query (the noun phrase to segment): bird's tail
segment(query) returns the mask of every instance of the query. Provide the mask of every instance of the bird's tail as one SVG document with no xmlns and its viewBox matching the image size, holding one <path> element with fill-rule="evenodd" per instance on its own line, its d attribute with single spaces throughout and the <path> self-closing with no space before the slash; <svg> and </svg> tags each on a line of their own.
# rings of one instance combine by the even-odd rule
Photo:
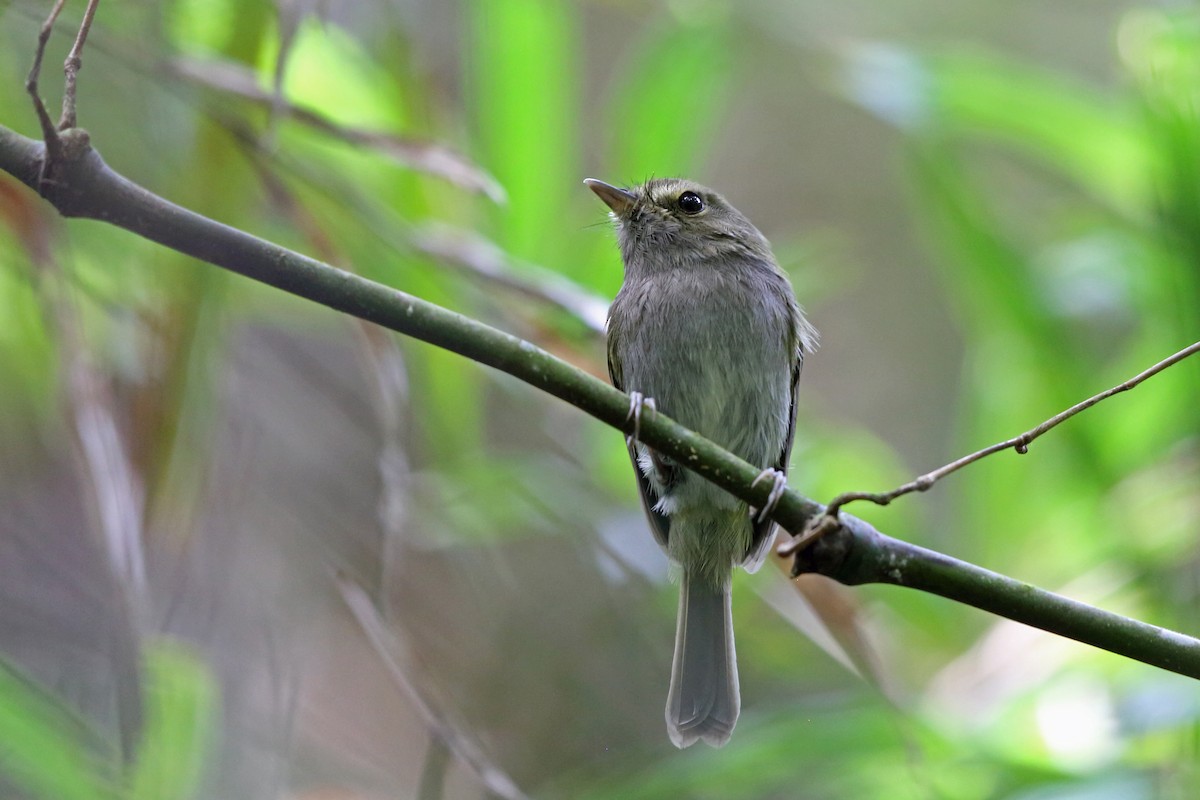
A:
<svg viewBox="0 0 1200 800">
<path fill-rule="evenodd" d="M 670 738 L 677 747 L 685 748 L 700 740 L 713 747 L 723 746 L 731 736 L 740 711 L 740 698 L 731 612 L 731 592 L 728 579 L 718 588 L 699 577 L 690 577 L 685 570 L 682 576 L 674 656 L 666 710 L 666 721 Z"/>
</svg>

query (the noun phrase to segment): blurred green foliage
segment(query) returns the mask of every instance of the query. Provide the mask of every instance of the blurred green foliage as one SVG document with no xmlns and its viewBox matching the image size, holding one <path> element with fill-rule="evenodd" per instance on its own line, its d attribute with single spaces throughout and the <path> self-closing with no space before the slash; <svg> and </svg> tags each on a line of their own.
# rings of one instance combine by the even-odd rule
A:
<svg viewBox="0 0 1200 800">
<path fill-rule="evenodd" d="M 209 671 L 187 648 L 168 640 L 148 640 L 144 645 L 144 704 L 146 719 L 135 763 L 126 769 L 116 754 L 105 748 L 103 738 L 65 702 L 33 684 L 7 666 L 0 675 L 0 773 L 21 796 L 54 800 L 101 800 L 108 797 L 129 800 L 179 800 L 194 797 L 205 758 L 215 704 L 215 691 Z"/>
<path fill-rule="evenodd" d="M 64 223 L 10 181 L 0 180 L 0 436 L 6 492 L 30 479 L 37 513 L 0 515 L 0 534 L 73 525 L 82 553 L 103 527 L 82 510 L 67 525 L 51 514 L 66 471 L 75 497 L 100 478 L 67 458 L 83 396 L 69 377 L 79 361 L 101 375 L 139 485 L 150 586 L 127 611 L 140 636 L 141 738 L 128 765 L 116 753 L 111 719 L 80 699 L 81 669 L 0 671 L 0 775 L 30 797 L 262 797 L 342 786 L 390 797 L 414 788 L 428 719 L 394 702 L 396 685 L 370 677 L 372 659 L 327 587 L 334 570 L 363 581 L 411 641 L 417 693 L 533 797 L 1000 798 L 1007 800 L 1190 798 L 1200 777 L 1200 692 L 1194 683 L 998 622 L 931 597 L 870 586 L 814 605 L 864 680 L 805 638 L 766 596 L 775 574 L 738 579 L 736 610 L 746 709 L 729 748 L 674 752 L 660 727 L 674 593 L 641 525 L 621 437 L 450 354 L 390 339 L 100 225 Z M 530 0 L 469 0 L 460 4 L 347 3 L 318 20 L 297 3 L 173 1 L 102 4 L 81 79 L 81 122 L 116 169 L 186 206 L 510 330 L 601 374 L 604 348 L 585 323 L 537 294 L 544 269 L 562 274 L 580 294 L 610 298 L 621 276 L 600 208 L 578 183 L 591 170 L 612 181 L 720 172 L 721 143 L 741 123 L 759 52 L 786 39 L 785 29 L 731 3 L 604 4 Z M 949 311 L 962 344 L 958 387 L 939 412 L 953 456 L 1012 435 L 1156 362 L 1200 336 L 1200 14 L 1146 6 L 1120 15 L 1108 81 L 971 43 L 786 44 L 789 68 L 877 121 L 899 148 L 911 224 L 920 232 L 938 293 L 920 301 Z M 1146 620 L 1196 633 L 1200 519 L 1199 364 L 1184 363 L 1040 439 L 1025 458 L 1003 453 L 890 510 L 856 509 L 887 531 Z M 812 496 L 889 488 L 934 465 L 916 464 L 807 377 L 793 483 Z M 0 5 L 0 123 L 32 135 L 32 116 L 20 89 L 42 7 L 27 1 Z M 815 321 L 848 290 L 808 253 L 802 217 L 772 234 Z M 0 619 L 0 649 L 9 663 L 30 665 L 84 605 L 37 605 L 38 637 Z M 419 245 L 432 222 L 448 228 L 468 256 L 442 261 Z M 446 796 L 481 796 L 479 774 L 459 752 Z M 501 248 L 506 288 L 470 257 L 482 236 Z M 2 597 L 22 610 L 45 577 L 33 570 Z M 887 391 L 843 363 L 851 393 Z M 801 168 L 823 155 L 787 145 Z M 956 355 L 912 352 L 912 381 L 924 360 Z M 50 62 L 66 47 L 64 16 Z M 49 549 L 30 564 L 70 559 Z M 195 652 L 158 636 L 184 634 Z"/>
</svg>

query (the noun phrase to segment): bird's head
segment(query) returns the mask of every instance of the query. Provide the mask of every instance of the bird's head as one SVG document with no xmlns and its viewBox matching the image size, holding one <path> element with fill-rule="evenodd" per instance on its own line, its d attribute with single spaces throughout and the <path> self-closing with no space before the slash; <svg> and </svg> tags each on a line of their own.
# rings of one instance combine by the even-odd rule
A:
<svg viewBox="0 0 1200 800">
<path fill-rule="evenodd" d="M 672 178 L 657 178 L 629 188 L 620 188 L 589 177 L 584 183 L 610 207 L 616 226 L 625 268 L 638 267 L 650 269 L 697 265 L 725 256 L 737 256 L 773 260 L 768 242 L 753 224 L 717 192 L 691 181 Z"/>
</svg>

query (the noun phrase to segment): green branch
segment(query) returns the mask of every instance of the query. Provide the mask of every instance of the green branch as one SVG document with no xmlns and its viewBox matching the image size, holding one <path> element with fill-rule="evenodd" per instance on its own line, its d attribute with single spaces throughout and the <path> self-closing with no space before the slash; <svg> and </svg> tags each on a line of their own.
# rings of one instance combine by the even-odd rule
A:
<svg viewBox="0 0 1200 800">
<path fill-rule="evenodd" d="M 1173 631 L 1118 615 L 927 549 L 883 535 L 863 520 L 842 514 L 841 524 L 798 552 L 793 573 L 819 573 L 847 585 L 882 583 L 915 589 L 940 596 L 1166 670 L 1200 679 L 1200 640 Z"/>
<path fill-rule="evenodd" d="M 628 396 L 530 343 L 429 302 L 325 264 L 204 217 L 160 198 L 109 169 L 79 128 L 61 132 L 62 158 L 44 167 L 45 146 L 0 126 L 0 168 L 39 193 L 63 215 L 104 221 L 188 255 L 318 303 L 456 353 L 509 374 L 568 403 L 628 435 L 633 432 Z M 796 572 L 816 572 L 847 584 L 889 583 L 929 592 L 1156 666 L 1200 678 L 1200 641 L 1079 603 L 949 557 L 889 538 L 857 518 L 841 515 L 841 525 L 832 525 L 797 553 Z M 660 414 L 647 414 L 640 420 L 639 439 L 752 505 L 763 506 L 772 487 L 752 485 L 760 470 Z M 773 519 L 796 536 L 824 515 L 825 507 L 789 489 L 774 510 Z"/>
</svg>

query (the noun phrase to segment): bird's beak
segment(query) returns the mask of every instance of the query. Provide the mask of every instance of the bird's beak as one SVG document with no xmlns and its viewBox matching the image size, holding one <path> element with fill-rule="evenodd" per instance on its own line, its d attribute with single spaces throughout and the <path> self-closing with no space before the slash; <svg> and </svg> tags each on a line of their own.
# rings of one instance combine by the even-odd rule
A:
<svg viewBox="0 0 1200 800">
<path fill-rule="evenodd" d="M 584 182 L 618 217 L 626 216 L 636 203 L 637 199 L 636 195 L 624 189 L 618 188 L 602 181 L 588 177 Z"/>
</svg>

